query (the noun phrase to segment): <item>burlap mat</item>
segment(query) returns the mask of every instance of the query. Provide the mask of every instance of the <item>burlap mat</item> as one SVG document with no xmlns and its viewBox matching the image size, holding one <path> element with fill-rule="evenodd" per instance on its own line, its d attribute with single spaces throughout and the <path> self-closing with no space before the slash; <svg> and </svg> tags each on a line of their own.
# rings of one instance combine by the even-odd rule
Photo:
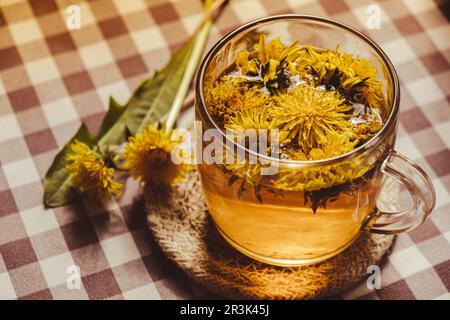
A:
<svg viewBox="0 0 450 320">
<path fill-rule="evenodd" d="M 271 266 L 248 258 L 233 248 L 218 234 L 208 213 L 197 172 L 193 172 L 180 186 L 166 191 L 168 195 L 155 197 L 152 192 L 146 191 L 147 217 L 150 230 L 158 244 L 168 257 L 172 260 L 193 279 L 214 292 L 225 297 L 239 299 L 310 299 L 336 294 L 354 285 L 367 276 L 367 266 L 374 264 L 378 264 L 393 242 L 393 236 L 364 233 L 347 249 L 339 255 L 320 263 L 314 265 L 291 268 Z M 386 183 L 379 201 L 383 202 L 383 208 L 395 209 L 398 197 L 398 189 L 396 184 Z"/>
</svg>

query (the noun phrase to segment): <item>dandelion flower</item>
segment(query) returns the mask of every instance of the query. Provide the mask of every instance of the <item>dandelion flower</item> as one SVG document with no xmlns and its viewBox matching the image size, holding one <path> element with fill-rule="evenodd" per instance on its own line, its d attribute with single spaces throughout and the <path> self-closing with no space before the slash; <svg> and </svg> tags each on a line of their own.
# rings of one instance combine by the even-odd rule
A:
<svg viewBox="0 0 450 320">
<path fill-rule="evenodd" d="M 337 89 L 342 89 L 347 95 L 358 95 L 366 101 L 371 108 L 378 106 L 383 102 L 382 83 L 376 79 L 377 70 L 373 67 L 369 61 L 363 58 L 355 57 L 351 54 L 338 52 L 338 48 L 334 51 L 328 50 L 319 54 L 309 46 L 308 51 L 312 59 L 311 63 L 314 70 L 317 74 L 319 84 L 331 85 Z"/>
<path fill-rule="evenodd" d="M 72 181 L 79 191 L 94 194 L 98 200 L 107 199 L 112 195 L 118 195 L 122 192 L 123 185 L 113 180 L 115 171 L 114 168 L 107 167 L 104 160 L 97 156 L 89 146 L 82 142 L 76 140 L 70 147 L 72 152 L 67 155 L 67 159 L 69 163 L 66 168 L 72 175 Z"/>
<path fill-rule="evenodd" d="M 310 151 L 308 156 L 309 160 L 319 160 L 333 158 L 353 150 L 357 142 L 357 141 L 351 131 L 347 131 L 339 134 L 335 132 L 329 133 L 326 137 L 326 141 L 321 148 L 314 148 Z"/>
<path fill-rule="evenodd" d="M 241 84 L 236 82 L 228 77 L 225 77 L 217 82 L 207 90 L 205 100 L 209 113 L 218 117 L 224 119 L 240 110 L 247 109 L 256 109 L 261 108 L 268 102 L 269 98 L 267 95 L 261 93 L 258 88 L 249 89 Z"/>
<path fill-rule="evenodd" d="M 269 114 L 274 121 L 274 124 L 280 128 L 280 135 L 286 135 L 287 139 L 295 139 L 301 150 L 306 154 L 313 148 L 320 148 L 323 144 L 327 142 L 326 136 L 333 132 L 340 133 L 346 131 L 352 128 L 352 124 L 348 121 L 349 115 L 346 113 L 351 110 L 351 106 L 345 105 L 344 100 L 337 91 L 322 91 L 317 88 L 304 84 L 292 90 L 286 94 L 280 95 L 274 98 L 276 106 L 270 110 Z"/>
<path fill-rule="evenodd" d="M 249 55 L 248 51 L 244 50 L 240 52 L 239 52 L 236 59 L 236 63 L 237 67 L 241 70 L 243 74 L 252 74 L 256 75 L 259 71 L 259 67 L 257 63 L 254 59 L 249 59 Z"/>
<path fill-rule="evenodd" d="M 247 79 L 254 82 L 260 82 L 265 86 L 271 89 L 287 88 L 290 84 L 289 76 L 296 70 L 296 62 L 301 54 L 301 49 L 298 45 L 298 40 L 287 47 L 283 45 L 279 37 L 266 44 L 266 36 L 262 34 L 258 43 L 255 47 L 256 51 L 256 55 L 250 55 L 246 50 L 239 52 L 236 61 L 237 68 L 241 71 L 243 75 L 249 75 L 253 77 Z"/>
<path fill-rule="evenodd" d="M 123 167 L 128 170 L 133 177 L 146 183 L 159 184 L 166 184 L 173 185 L 179 182 L 184 178 L 190 167 L 188 164 L 176 164 L 172 161 L 171 154 L 178 145 L 182 142 L 183 138 L 176 129 L 166 133 L 165 125 L 159 130 L 155 126 L 149 125 L 144 128 L 140 133 L 133 137 L 130 137 L 128 143 L 124 149 L 124 162 Z"/>
<path fill-rule="evenodd" d="M 255 46 L 258 51 L 258 59 L 261 64 L 265 65 L 272 60 L 280 63 L 285 61 L 290 62 L 294 61 L 299 55 L 300 48 L 298 45 L 298 41 L 294 41 L 292 44 L 287 47 L 284 46 L 278 37 L 271 41 L 266 45 L 266 38 L 264 34 L 260 38 L 259 43 Z"/>
<path fill-rule="evenodd" d="M 298 149 L 297 145 L 293 146 L 289 144 L 285 146 L 284 147 L 282 150 L 284 158 L 291 160 L 296 160 L 303 161 L 308 160 L 308 158 L 302 150 Z"/>
<path fill-rule="evenodd" d="M 376 118 L 372 116 L 369 116 L 363 123 L 357 124 L 354 128 L 353 132 L 358 138 L 359 142 L 363 142 L 368 140 L 382 128 L 382 122 Z"/>
<path fill-rule="evenodd" d="M 205 102 L 209 113 L 216 116 L 220 118 L 224 118 L 234 110 L 237 108 L 238 101 L 242 100 L 243 92 L 243 88 L 233 82 L 235 81 L 229 77 L 223 77 L 205 90 Z"/>
<path fill-rule="evenodd" d="M 269 118 L 267 112 L 268 108 L 245 108 L 235 113 L 236 114 L 228 118 L 224 126 L 225 128 L 235 132 L 244 132 L 248 130 L 255 130 L 258 132 L 262 129 L 268 129 L 266 130 L 276 129 L 276 127 L 273 123 Z"/>
<path fill-rule="evenodd" d="M 258 51 L 258 60 L 261 66 L 262 74 L 264 83 L 275 80 L 283 76 L 285 70 L 290 70 L 290 64 L 294 62 L 298 58 L 300 50 L 299 46 L 297 45 L 298 41 L 294 42 L 286 48 L 281 42 L 279 37 L 271 41 L 266 46 L 265 42 L 266 38 L 263 34 L 256 48 Z M 277 82 L 279 86 L 281 83 Z"/>
<path fill-rule="evenodd" d="M 269 155 L 273 147 L 277 146 L 275 150 L 280 151 L 278 145 L 284 141 L 286 135 L 280 135 L 278 128 L 274 124 L 268 117 L 268 110 L 265 108 L 261 110 L 253 109 L 244 109 L 228 119 L 228 121 L 225 125 L 226 129 L 231 131 L 230 137 L 237 140 L 240 143 L 250 148 L 256 150 L 258 147 L 259 153 L 263 153 L 263 145 L 268 148 L 264 154 Z M 262 141 L 266 141 L 264 145 Z"/>
</svg>

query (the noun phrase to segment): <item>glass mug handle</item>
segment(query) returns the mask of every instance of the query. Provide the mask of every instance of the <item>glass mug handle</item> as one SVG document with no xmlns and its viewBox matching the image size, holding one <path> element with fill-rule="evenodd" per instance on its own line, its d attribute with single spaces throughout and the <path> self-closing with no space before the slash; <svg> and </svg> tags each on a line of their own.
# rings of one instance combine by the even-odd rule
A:
<svg viewBox="0 0 450 320">
<path fill-rule="evenodd" d="M 382 173 L 395 179 L 407 189 L 411 195 L 413 202 L 412 208 L 395 212 L 385 212 L 377 208 L 370 215 L 365 228 L 374 233 L 387 234 L 394 234 L 411 231 L 423 223 L 431 212 L 435 205 L 435 199 L 436 197 L 434 187 L 427 174 L 417 164 L 395 151 L 392 151 L 382 165 L 381 168 Z"/>
</svg>

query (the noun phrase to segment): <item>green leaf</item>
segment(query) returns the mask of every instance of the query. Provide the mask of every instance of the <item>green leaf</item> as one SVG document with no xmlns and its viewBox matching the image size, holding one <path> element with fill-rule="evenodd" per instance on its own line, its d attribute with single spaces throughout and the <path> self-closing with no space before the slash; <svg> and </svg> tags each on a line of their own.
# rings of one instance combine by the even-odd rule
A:
<svg viewBox="0 0 450 320">
<path fill-rule="evenodd" d="M 113 97 L 110 97 L 109 104 L 109 108 L 103 120 L 101 125 L 100 130 L 97 136 L 97 143 L 100 147 L 104 147 L 112 145 L 118 145 L 126 140 L 126 130 L 125 119 L 124 115 L 126 110 L 126 106 L 122 106 L 115 101 Z"/>
<path fill-rule="evenodd" d="M 92 135 L 84 124 L 82 124 L 75 135 L 69 140 L 63 148 L 56 156 L 52 164 L 46 174 L 44 182 L 44 202 L 46 206 L 53 207 L 61 206 L 77 198 L 80 194 L 73 188 L 72 177 L 67 170 L 66 167 L 68 163 L 66 159 L 66 154 L 70 152 L 70 145 L 76 140 L 83 142 L 92 147 L 96 143 L 96 139 Z"/>
<path fill-rule="evenodd" d="M 154 77 L 143 83 L 142 87 L 142 91 L 137 92 L 129 102 L 127 120 L 127 127 L 133 136 L 141 131 L 146 125 L 159 121 L 164 114 L 169 113 L 166 123 L 168 129 L 172 127 L 179 113 L 180 109 L 200 60 L 205 46 L 212 23 L 211 17 L 213 12 L 219 8 L 223 1 L 217 1 L 218 6 L 207 14 L 208 18 L 188 41 L 178 50 L 174 53 L 169 61 L 163 69 L 155 73 Z M 213 0 L 205 0 L 205 9 L 211 9 Z"/>
<path fill-rule="evenodd" d="M 157 121 L 170 110 L 174 98 L 177 92 L 188 62 L 189 62 L 193 46 L 196 38 L 192 38 L 173 54 L 171 58 L 164 68 L 159 71 L 150 79 L 144 81 L 127 104 L 127 119 L 126 124 L 132 135 L 136 134 L 146 125 Z"/>
<path fill-rule="evenodd" d="M 103 147 L 119 145 L 127 140 L 128 132 L 133 135 L 140 131 L 146 124 L 153 123 L 161 119 L 171 108 L 172 102 L 184 73 L 185 67 L 189 60 L 195 38 L 192 38 L 178 50 L 173 54 L 169 61 L 162 70 L 156 72 L 153 77 L 143 81 L 135 91 L 127 103 L 123 107 L 110 97 L 109 109 L 102 123 L 100 131 L 97 137 L 99 146 Z"/>
</svg>

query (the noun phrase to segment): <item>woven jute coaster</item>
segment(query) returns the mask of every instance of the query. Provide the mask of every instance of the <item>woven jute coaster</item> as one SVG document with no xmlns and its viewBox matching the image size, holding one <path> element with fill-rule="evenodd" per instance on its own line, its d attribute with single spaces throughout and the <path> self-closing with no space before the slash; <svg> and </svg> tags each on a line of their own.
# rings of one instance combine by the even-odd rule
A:
<svg viewBox="0 0 450 320">
<path fill-rule="evenodd" d="M 144 192 L 146 196 L 147 218 L 150 231 L 165 254 L 193 279 L 210 290 L 224 297 L 239 299 L 311 299 L 336 294 L 358 283 L 367 275 L 367 267 L 378 263 L 391 246 L 394 237 L 369 233 L 364 233 L 348 248 L 340 254 L 323 262 L 312 265 L 292 268 L 277 267 L 258 262 L 243 255 L 229 245 L 217 231 L 208 213 L 200 182 L 197 173 L 193 171 L 181 185 L 166 191 L 164 196 L 155 197 L 153 192 Z M 386 184 L 378 200 L 383 202 L 383 208 L 395 209 L 398 197 L 398 191 L 395 184 Z"/>
</svg>

